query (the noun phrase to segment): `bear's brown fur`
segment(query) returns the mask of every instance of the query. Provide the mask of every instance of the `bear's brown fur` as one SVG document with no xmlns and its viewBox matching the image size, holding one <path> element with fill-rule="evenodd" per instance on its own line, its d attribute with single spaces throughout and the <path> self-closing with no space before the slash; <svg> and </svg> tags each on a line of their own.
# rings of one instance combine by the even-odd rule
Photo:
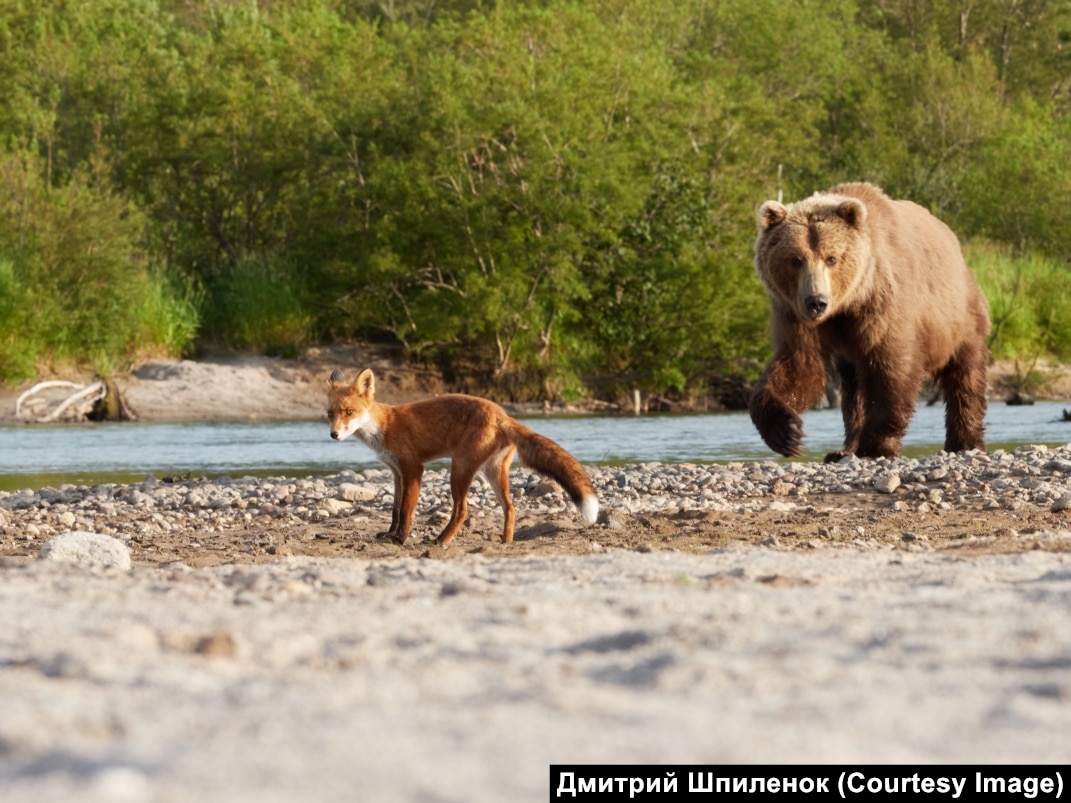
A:
<svg viewBox="0 0 1071 803">
<path fill-rule="evenodd" d="M 826 392 L 827 367 L 840 377 L 845 438 L 843 450 L 825 456 L 828 463 L 849 454 L 870 458 L 896 456 L 927 375 L 937 380 L 946 404 L 946 452 L 984 448 L 989 322 L 987 303 L 964 261 L 957 238 L 947 226 L 912 201 L 892 200 L 871 184 L 844 184 L 789 206 L 768 200 L 758 211 L 759 234 L 756 244 L 756 269 L 767 290 L 771 305 L 774 355 L 754 389 L 750 401 L 750 415 L 767 446 L 784 456 L 798 456 L 803 434 L 799 413 L 815 404 Z"/>
</svg>

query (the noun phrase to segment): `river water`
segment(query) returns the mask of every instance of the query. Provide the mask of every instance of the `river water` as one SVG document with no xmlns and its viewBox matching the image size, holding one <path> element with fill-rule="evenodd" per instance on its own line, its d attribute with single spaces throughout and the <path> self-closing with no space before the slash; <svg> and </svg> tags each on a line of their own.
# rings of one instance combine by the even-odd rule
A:
<svg viewBox="0 0 1071 803">
<path fill-rule="evenodd" d="M 57 486 L 64 483 L 87 484 L 140 481 L 150 473 L 159 478 L 175 475 L 214 476 L 276 475 L 296 477 L 381 466 L 370 449 L 354 439 L 341 442 L 330 440 L 327 422 L 239 423 L 26 425 L 0 426 L 0 490 Z M 687 415 L 524 417 L 525 424 L 558 442 L 584 463 L 613 464 L 656 461 L 705 463 L 781 459 L 765 447 L 745 412 Z M 1029 406 L 991 405 L 986 419 L 988 450 L 1031 444 L 1064 445 L 1071 441 L 1071 423 L 1061 420 L 1067 402 L 1042 402 Z M 814 410 L 804 414 L 805 460 L 817 460 L 842 445 L 843 427 L 839 410 Z M 906 456 L 918 456 L 939 451 L 944 439 L 943 406 L 919 406 L 903 444 Z"/>
</svg>

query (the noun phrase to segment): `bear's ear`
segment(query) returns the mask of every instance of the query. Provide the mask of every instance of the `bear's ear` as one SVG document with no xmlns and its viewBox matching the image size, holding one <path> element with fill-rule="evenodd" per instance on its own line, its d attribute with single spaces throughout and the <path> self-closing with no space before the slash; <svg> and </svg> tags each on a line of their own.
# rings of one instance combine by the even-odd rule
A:
<svg viewBox="0 0 1071 803">
<path fill-rule="evenodd" d="M 865 223 L 867 216 L 867 210 L 865 205 L 862 201 L 855 199 L 851 199 L 843 202 L 837 207 L 836 214 L 846 223 L 853 228 L 859 228 Z"/>
<path fill-rule="evenodd" d="M 765 231 L 781 223 L 787 216 L 787 208 L 777 201 L 770 200 L 762 204 L 758 211 L 757 217 L 760 230 Z"/>
</svg>

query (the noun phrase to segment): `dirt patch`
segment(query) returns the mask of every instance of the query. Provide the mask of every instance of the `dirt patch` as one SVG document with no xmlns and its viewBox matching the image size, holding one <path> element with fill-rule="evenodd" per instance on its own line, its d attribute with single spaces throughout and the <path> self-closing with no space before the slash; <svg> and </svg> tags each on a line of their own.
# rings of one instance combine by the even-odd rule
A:
<svg viewBox="0 0 1071 803">
<path fill-rule="evenodd" d="M 440 512 L 419 511 L 413 533 L 403 547 L 382 537 L 390 522 L 390 510 L 359 507 L 350 515 L 315 523 L 285 517 L 259 516 L 248 522 L 161 528 L 151 516 L 118 518 L 110 522 L 121 530 L 136 529 L 129 542 L 135 566 L 162 567 L 177 563 L 199 568 L 228 564 L 267 563 L 291 557 L 381 559 L 409 557 L 441 560 L 476 555 L 492 558 L 589 555 L 611 550 L 646 552 L 671 551 L 700 554 L 731 545 L 756 546 L 791 552 L 837 549 L 933 552 L 970 557 L 1037 550 L 1071 552 L 1071 511 L 1054 512 L 1028 504 L 1017 510 L 991 509 L 967 505 L 944 511 L 898 510 L 896 501 L 884 494 L 834 494 L 811 497 L 808 504 L 794 509 L 731 512 L 698 510 L 670 514 L 609 511 L 596 526 L 585 526 L 571 513 L 543 516 L 525 512 L 519 502 L 514 543 L 500 543 L 501 514 L 495 509 L 474 517 L 445 549 L 434 542 L 442 523 Z M 32 560 L 50 534 L 30 532 L 0 543 L 0 556 L 19 562 Z"/>
<path fill-rule="evenodd" d="M 807 551 L 825 548 L 876 549 L 890 548 L 914 552 L 933 551 L 968 556 L 1010 553 L 1036 549 L 1061 552 L 1071 551 L 1071 516 L 1034 508 L 1018 511 L 966 509 L 927 514 L 894 511 L 890 502 L 870 496 L 845 498 L 824 497 L 794 511 L 728 512 L 702 511 L 668 515 L 654 513 L 628 514 L 613 512 L 605 523 L 586 528 L 569 514 L 544 519 L 519 514 L 513 544 L 500 543 L 500 518 L 496 513 L 471 521 L 445 549 L 434 542 L 439 529 L 419 521 L 406 545 L 399 547 L 380 535 L 390 524 L 389 510 L 316 524 L 257 521 L 239 530 L 212 534 L 178 531 L 132 543 L 135 563 L 157 566 L 174 560 L 198 567 L 220 563 L 268 562 L 287 556 L 376 559 L 408 557 L 451 559 L 470 554 L 495 557 L 586 555 L 616 548 L 644 552 L 667 550 L 700 554 L 731 545 L 759 545 L 784 551 Z"/>
</svg>

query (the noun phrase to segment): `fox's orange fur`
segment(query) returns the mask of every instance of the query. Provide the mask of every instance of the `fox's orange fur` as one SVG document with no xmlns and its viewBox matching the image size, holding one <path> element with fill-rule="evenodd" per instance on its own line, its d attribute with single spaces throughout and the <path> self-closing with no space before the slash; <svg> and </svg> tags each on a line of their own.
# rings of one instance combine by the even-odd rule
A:
<svg viewBox="0 0 1071 803">
<path fill-rule="evenodd" d="M 389 537 L 403 545 L 409 534 L 425 464 L 437 458 L 451 458 L 450 482 L 453 505 L 451 518 L 437 540 L 445 546 L 465 523 L 468 514 L 467 493 L 477 472 L 481 472 L 494 490 L 504 513 L 503 543 L 513 542 L 515 513 L 510 496 L 508 470 L 516 452 L 523 464 L 561 483 L 588 523 L 595 523 L 599 506 L 592 484 L 579 463 L 559 445 L 511 418 L 499 405 L 474 396 L 450 394 L 408 404 L 393 406 L 374 401 L 375 382 L 371 369 L 363 369 L 353 383 L 346 382 L 341 370 L 333 371 L 328 383 L 328 411 L 332 439 L 341 440 L 353 434 L 373 449 L 394 474 L 394 500 Z"/>
</svg>

